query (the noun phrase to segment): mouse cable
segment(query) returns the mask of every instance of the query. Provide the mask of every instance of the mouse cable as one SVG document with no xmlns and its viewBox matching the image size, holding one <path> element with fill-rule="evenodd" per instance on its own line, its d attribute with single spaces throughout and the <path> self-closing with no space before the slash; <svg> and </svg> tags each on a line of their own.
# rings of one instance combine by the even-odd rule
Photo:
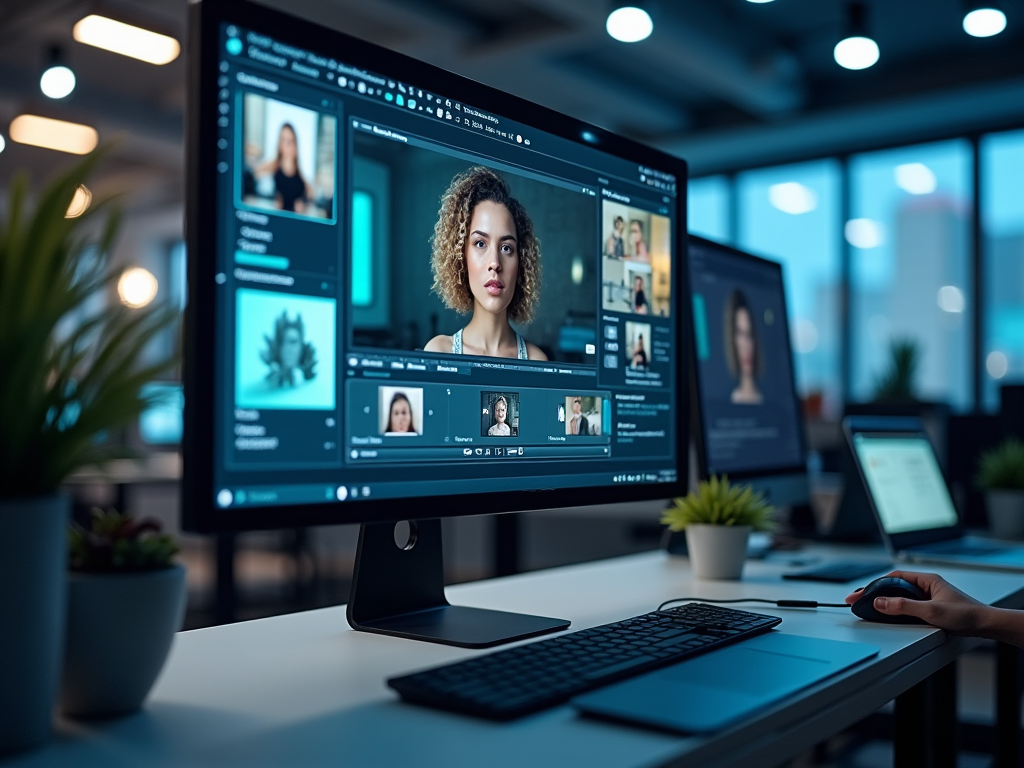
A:
<svg viewBox="0 0 1024 768">
<path fill-rule="evenodd" d="M 756 598 L 721 599 L 713 599 L 693 597 L 685 597 L 668 600 L 659 605 L 656 611 L 661 613 L 665 607 L 674 603 L 694 602 L 713 603 L 721 604 L 726 603 L 762 603 L 784 608 L 852 608 L 849 604 L 828 603 L 806 600 L 796 600 L 788 599 L 776 600 Z"/>
</svg>

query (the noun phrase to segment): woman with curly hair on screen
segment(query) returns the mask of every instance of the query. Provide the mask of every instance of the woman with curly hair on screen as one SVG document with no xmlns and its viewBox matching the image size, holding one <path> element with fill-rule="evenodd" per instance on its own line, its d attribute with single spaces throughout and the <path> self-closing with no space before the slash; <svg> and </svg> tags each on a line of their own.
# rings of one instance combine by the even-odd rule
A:
<svg viewBox="0 0 1024 768">
<path fill-rule="evenodd" d="M 548 360 L 543 350 L 527 341 L 511 327 L 510 322 L 529 323 L 536 307 L 540 285 L 540 248 L 529 215 L 520 202 L 513 197 L 505 180 L 493 170 L 478 165 L 455 177 L 442 198 L 433 239 L 432 265 L 434 278 L 433 288 L 447 307 L 463 314 L 472 314 L 469 322 L 452 335 L 437 335 L 426 344 L 424 351 L 537 360 Z"/>
</svg>

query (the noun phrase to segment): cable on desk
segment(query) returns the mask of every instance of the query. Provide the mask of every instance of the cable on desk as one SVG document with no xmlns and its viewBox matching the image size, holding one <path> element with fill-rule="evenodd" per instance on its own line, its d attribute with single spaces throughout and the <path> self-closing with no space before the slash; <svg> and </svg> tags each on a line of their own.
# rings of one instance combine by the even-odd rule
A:
<svg viewBox="0 0 1024 768">
<path fill-rule="evenodd" d="M 657 611 L 662 612 L 665 607 L 674 603 L 695 602 L 700 602 L 717 604 L 732 603 L 763 603 L 785 608 L 808 608 L 812 609 L 829 607 L 836 608 L 851 608 L 850 604 L 825 603 L 806 600 L 792 600 L 788 599 L 776 600 L 757 598 L 717 599 L 713 599 L 694 597 L 684 597 L 667 600 L 658 606 Z"/>
</svg>

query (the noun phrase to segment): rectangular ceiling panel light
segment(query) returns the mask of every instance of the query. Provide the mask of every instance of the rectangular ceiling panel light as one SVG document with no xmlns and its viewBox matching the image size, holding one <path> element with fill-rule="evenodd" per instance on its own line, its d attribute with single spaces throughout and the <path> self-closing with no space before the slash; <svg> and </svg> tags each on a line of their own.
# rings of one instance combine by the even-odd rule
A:
<svg viewBox="0 0 1024 768">
<path fill-rule="evenodd" d="M 73 36 L 76 41 L 157 65 L 164 65 L 176 59 L 180 52 L 180 44 L 175 38 L 160 34 L 95 14 L 83 18 L 76 23 L 73 29 Z"/>
<path fill-rule="evenodd" d="M 9 135 L 12 140 L 19 143 L 81 155 L 91 152 L 98 144 L 98 132 L 90 126 L 28 114 L 24 114 L 15 118 L 10 124 Z"/>
</svg>

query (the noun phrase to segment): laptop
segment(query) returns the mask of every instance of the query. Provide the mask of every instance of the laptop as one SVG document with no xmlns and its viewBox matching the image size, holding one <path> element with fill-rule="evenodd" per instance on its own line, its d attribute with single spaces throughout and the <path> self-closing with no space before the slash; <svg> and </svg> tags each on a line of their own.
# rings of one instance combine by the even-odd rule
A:
<svg viewBox="0 0 1024 768">
<path fill-rule="evenodd" d="M 932 445 L 919 419 L 873 417 L 849 417 L 843 420 L 843 429 L 870 507 L 875 517 L 882 540 L 892 557 L 903 562 L 945 564 L 1024 572 L 1024 547 L 997 540 L 967 535 L 950 493 Z"/>
</svg>

